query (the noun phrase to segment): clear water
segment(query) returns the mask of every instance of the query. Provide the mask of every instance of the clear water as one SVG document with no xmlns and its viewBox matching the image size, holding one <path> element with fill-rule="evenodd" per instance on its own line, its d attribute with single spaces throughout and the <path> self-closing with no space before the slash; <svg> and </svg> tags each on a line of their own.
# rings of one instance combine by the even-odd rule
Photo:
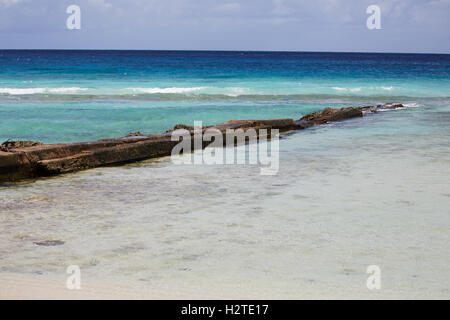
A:
<svg viewBox="0 0 450 320">
<path fill-rule="evenodd" d="M 389 101 L 407 103 L 406 108 L 306 130 L 284 137 L 280 143 L 280 170 L 277 176 L 260 176 L 258 167 L 249 165 L 208 166 L 175 165 L 167 158 L 118 167 L 102 168 L 21 184 L 0 186 L 0 271 L 64 276 L 67 265 L 78 264 L 85 276 L 106 281 L 125 281 L 156 288 L 263 298 L 346 297 L 383 298 L 450 298 L 449 248 L 450 226 L 450 55 L 339 54 L 325 53 L 116 52 L 9 52 L 1 51 L 0 88 L 9 88 L 7 93 L 0 93 L 0 138 L 24 138 L 48 142 L 91 140 L 124 134 L 130 131 L 160 132 L 177 123 L 201 120 L 207 123 L 217 123 L 232 119 L 297 117 L 327 106 L 363 105 Z M 371 291 L 366 288 L 366 267 L 377 264 L 382 270 L 382 290 Z M 49 92 L 29 94 L 10 88 L 88 88 L 79 92 Z M 35 246 L 32 242 L 47 239 L 65 240 L 65 245 L 52 247 Z M 126 88 L 159 88 L 164 93 L 135 93 Z M 29 60 L 27 64 L 11 63 L 19 58 Z M 176 88 L 201 88 L 190 91 Z"/>
<path fill-rule="evenodd" d="M 203 120 L 205 124 L 219 123 L 233 119 L 298 118 L 307 113 L 321 109 L 326 105 L 336 106 L 366 104 L 391 101 L 414 102 L 426 98 L 447 100 L 450 95 L 450 55 L 322 53 L 228 52 L 138 51 L 0 51 L 0 139 L 30 139 L 49 143 L 93 140 L 118 136 L 137 131 L 149 133 L 163 132 L 177 123 L 191 123 L 195 120 Z"/>
</svg>

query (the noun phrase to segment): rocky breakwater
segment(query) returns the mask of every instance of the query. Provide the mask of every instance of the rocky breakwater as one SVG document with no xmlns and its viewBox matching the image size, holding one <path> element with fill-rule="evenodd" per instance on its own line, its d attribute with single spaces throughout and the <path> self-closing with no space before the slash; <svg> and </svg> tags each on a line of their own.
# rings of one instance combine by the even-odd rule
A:
<svg viewBox="0 0 450 320">
<path fill-rule="evenodd" d="M 72 172 L 95 167 L 110 165 L 115 165 L 170 155 L 173 148 L 179 141 L 171 141 L 171 133 L 177 129 L 185 129 L 193 134 L 194 128 L 190 126 L 180 124 L 163 134 L 142 135 L 139 131 L 121 138 L 100 140 L 92 142 L 53 144 L 48 145 L 32 141 L 6 141 L 0 147 L 0 182 L 11 182 L 19 180 Z M 338 109 L 325 108 L 321 113 L 317 112 L 309 114 L 296 121 L 292 119 L 246 120 L 234 120 L 214 126 L 204 128 L 217 128 L 224 136 L 227 129 L 239 129 L 246 130 L 252 128 L 259 134 L 259 129 L 278 129 L 281 134 L 331 122 L 362 116 L 369 113 L 375 113 L 381 110 L 403 108 L 402 104 L 386 104 L 377 106 L 354 107 Z M 202 147 L 206 147 L 208 143 L 204 143 Z"/>
</svg>

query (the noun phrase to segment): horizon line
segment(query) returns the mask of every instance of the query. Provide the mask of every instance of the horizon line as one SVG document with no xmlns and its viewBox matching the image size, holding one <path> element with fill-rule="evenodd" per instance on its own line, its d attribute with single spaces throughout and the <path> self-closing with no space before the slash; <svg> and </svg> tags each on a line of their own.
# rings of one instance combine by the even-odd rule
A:
<svg viewBox="0 0 450 320">
<path fill-rule="evenodd" d="M 303 51 L 285 50 L 247 50 L 227 49 L 223 50 L 215 49 L 77 49 L 47 48 L 44 49 L 40 48 L 27 48 L 23 49 L 15 48 L 0 48 L 0 51 L 162 51 L 185 52 L 258 52 L 265 53 L 269 52 L 290 53 L 344 53 L 367 54 L 402 54 L 445 55 L 450 55 L 450 53 L 438 52 L 400 52 L 378 51 L 321 51 L 307 50 Z"/>
</svg>

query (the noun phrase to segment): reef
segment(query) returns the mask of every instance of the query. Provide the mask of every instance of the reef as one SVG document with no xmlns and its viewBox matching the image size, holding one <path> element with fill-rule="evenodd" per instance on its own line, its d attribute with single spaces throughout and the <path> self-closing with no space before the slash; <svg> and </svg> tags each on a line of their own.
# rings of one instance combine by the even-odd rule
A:
<svg viewBox="0 0 450 320">
<path fill-rule="evenodd" d="M 178 123 L 173 130 L 169 130 L 162 134 L 156 134 L 144 135 L 139 132 L 131 133 L 121 138 L 100 140 L 92 142 L 87 142 L 52 144 L 44 144 L 40 142 L 28 141 L 6 141 L 0 147 L 0 183 L 29 179 L 66 173 L 102 166 L 116 165 L 171 155 L 172 149 L 179 142 L 171 140 L 171 135 L 174 130 L 183 129 L 194 135 L 194 127 Z M 321 112 L 314 112 L 299 119 L 235 120 L 213 126 L 203 128 L 203 129 L 214 128 L 218 130 L 225 136 L 227 129 L 240 129 L 245 130 L 254 129 L 258 137 L 262 129 L 278 129 L 280 134 L 285 134 L 297 130 L 302 130 L 314 126 L 357 117 L 362 117 L 367 114 L 376 113 L 381 110 L 404 108 L 402 104 L 384 104 L 375 106 L 351 107 L 336 109 L 327 107 Z M 203 143 L 201 147 L 205 148 L 209 143 Z"/>
</svg>

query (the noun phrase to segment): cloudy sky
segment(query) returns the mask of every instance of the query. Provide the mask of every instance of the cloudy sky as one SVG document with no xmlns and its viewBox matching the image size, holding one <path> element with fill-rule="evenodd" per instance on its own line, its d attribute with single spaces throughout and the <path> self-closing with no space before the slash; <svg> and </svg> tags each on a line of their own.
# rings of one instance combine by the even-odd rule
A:
<svg viewBox="0 0 450 320">
<path fill-rule="evenodd" d="M 237 50 L 339 51 L 380 52 L 423 52 L 450 53 L 450 0 L 216 0 L 4 0 L 0 0 L 0 48 L 122 49 Z M 366 8 L 373 3 L 381 8 L 381 30 L 369 30 L 366 26 L 367 15 Z M 74 4 L 81 8 L 81 30 L 70 30 L 66 29 L 67 7 Z"/>
</svg>

